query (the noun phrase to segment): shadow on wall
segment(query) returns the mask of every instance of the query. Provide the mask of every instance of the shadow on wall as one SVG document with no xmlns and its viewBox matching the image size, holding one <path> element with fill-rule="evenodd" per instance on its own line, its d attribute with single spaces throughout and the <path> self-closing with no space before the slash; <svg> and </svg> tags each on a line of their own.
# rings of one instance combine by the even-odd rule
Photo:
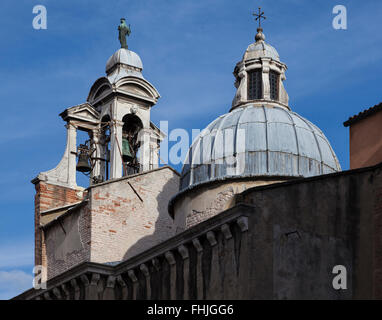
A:
<svg viewBox="0 0 382 320">
<path fill-rule="evenodd" d="M 124 261 L 156 245 L 174 236 L 176 232 L 175 224 L 173 220 L 170 216 L 168 212 L 168 204 L 172 196 L 174 196 L 177 191 L 178 193 L 178 186 L 179 186 L 177 177 L 173 177 L 165 183 L 161 191 L 156 198 L 157 202 L 157 209 L 159 214 L 155 223 L 154 227 L 154 231 L 152 234 L 145 236 L 140 239 L 133 245 L 127 250 L 123 258 Z M 145 207 L 144 201 L 143 206 Z"/>
</svg>

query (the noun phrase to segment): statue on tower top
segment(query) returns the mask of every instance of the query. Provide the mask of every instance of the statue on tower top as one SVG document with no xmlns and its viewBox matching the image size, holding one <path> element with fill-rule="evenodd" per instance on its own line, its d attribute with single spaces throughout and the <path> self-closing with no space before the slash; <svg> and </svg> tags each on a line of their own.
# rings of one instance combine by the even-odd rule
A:
<svg viewBox="0 0 382 320">
<path fill-rule="evenodd" d="M 130 36 L 131 33 L 130 24 L 127 26 L 125 18 L 121 18 L 121 22 L 119 26 L 118 25 L 119 35 L 119 40 L 122 48 L 128 49 L 128 46 L 126 40 L 126 35 L 129 36 Z"/>
</svg>

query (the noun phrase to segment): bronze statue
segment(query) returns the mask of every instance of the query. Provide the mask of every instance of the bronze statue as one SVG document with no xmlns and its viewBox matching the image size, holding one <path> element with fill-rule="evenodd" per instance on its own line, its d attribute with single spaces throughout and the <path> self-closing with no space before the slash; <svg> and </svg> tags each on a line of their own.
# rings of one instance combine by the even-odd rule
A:
<svg viewBox="0 0 382 320">
<path fill-rule="evenodd" d="M 121 48 L 129 49 L 126 41 L 126 35 L 129 36 L 130 36 L 131 32 L 130 25 L 128 26 L 127 27 L 125 18 L 121 18 L 121 23 L 118 27 L 119 33 L 119 40 L 121 44 Z"/>
</svg>

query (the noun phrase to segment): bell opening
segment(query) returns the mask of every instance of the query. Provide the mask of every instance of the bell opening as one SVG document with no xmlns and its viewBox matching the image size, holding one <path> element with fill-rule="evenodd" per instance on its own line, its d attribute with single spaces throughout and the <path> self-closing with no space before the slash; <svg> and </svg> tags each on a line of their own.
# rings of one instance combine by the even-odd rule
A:
<svg viewBox="0 0 382 320">
<path fill-rule="evenodd" d="M 137 156 L 140 148 L 140 143 L 139 134 L 143 127 L 142 122 L 139 117 L 133 114 L 129 114 L 124 116 L 122 121 L 124 122 L 123 128 L 122 141 L 122 159 L 124 163 L 123 171 L 125 176 L 137 173 L 139 173 L 139 161 Z"/>
</svg>

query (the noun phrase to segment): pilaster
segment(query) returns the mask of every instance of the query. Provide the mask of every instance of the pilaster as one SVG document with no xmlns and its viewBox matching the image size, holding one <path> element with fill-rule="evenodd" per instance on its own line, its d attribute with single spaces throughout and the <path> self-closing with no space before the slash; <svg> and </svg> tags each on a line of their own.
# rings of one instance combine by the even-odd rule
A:
<svg viewBox="0 0 382 320">
<path fill-rule="evenodd" d="M 123 121 L 113 120 L 110 127 L 111 133 L 111 140 L 110 163 L 110 179 L 122 178 L 122 135 Z"/>
</svg>

